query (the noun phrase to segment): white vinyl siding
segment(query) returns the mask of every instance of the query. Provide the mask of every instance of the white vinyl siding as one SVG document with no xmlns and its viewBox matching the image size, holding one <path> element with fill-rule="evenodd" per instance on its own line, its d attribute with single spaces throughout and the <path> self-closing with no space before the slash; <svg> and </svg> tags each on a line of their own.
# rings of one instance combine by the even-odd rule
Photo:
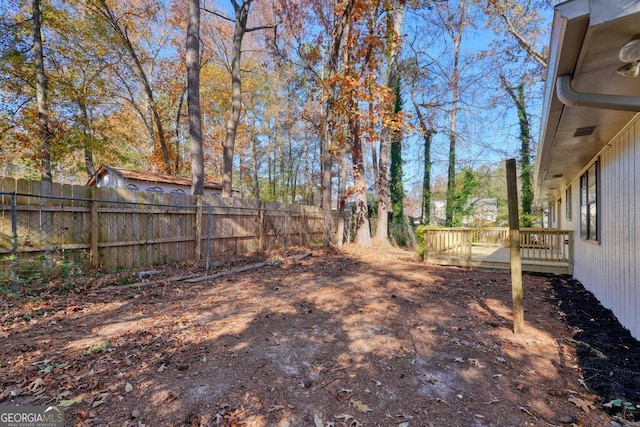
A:
<svg viewBox="0 0 640 427">
<path fill-rule="evenodd" d="M 640 316 L 638 308 L 640 304 L 640 273 L 638 266 L 640 255 L 640 122 L 637 118 L 611 142 L 611 146 L 600 154 L 598 180 L 598 242 L 590 241 L 574 238 L 575 246 L 574 276 L 578 280 L 599 299 L 604 306 L 611 309 L 623 325 L 629 329 L 636 339 L 640 339 Z M 573 208 L 580 208 L 575 199 L 579 200 L 580 177 L 578 176 L 571 184 L 573 191 Z M 580 221 L 574 217 L 572 223 L 575 236 L 580 236 Z"/>
</svg>

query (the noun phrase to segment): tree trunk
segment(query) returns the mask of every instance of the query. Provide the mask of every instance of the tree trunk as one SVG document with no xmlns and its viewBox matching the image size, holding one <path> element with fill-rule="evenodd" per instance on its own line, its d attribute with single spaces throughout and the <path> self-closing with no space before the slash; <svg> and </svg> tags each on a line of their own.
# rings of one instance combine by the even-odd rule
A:
<svg viewBox="0 0 640 427">
<path fill-rule="evenodd" d="M 76 102 L 81 113 L 81 119 L 83 138 L 83 147 L 85 163 L 85 167 L 88 175 L 92 177 L 96 172 L 93 155 L 92 140 L 92 133 L 90 129 L 90 122 L 84 97 L 77 97 Z"/>
<path fill-rule="evenodd" d="M 455 179 L 457 127 L 457 119 L 460 83 L 460 72 L 459 67 L 460 47 L 462 35 L 462 30 L 460 27 L 455 34 L 453 49 L 454 61 L 451 78 L 452 94 L 451 116 L 450 116 L 448 169 L 446 210 L 445 223 L 446 227 L 452 227 L 454 223 L 454 213 L 456 184 Z M 464 0 L 461 4 L 461 8 L 464 7 Z"/>
<path fill-rule="evenodd" d="M 329 84 L 325 82 L 326 103 L 322 126 L 323 131 L 322 148 L 322 204 L 324 220 L 323 235 L 324 247 L 330 246 L 332 226 L 333 221 L 331 211 L 332 188 L 331 177 L 333 158 L 331 153 L 333 146 L 333 129 L 335 125 L 335 115 L 334 106 L 336 93 L 334 84 Z M 337 17 L 332 36 L 332 41 L 330 57 L 327 66 L 327 75 L 326 79 L 329 80 L 333 77 L 337 69 L 341 46 L 344 31 L 350 19 L 355 4 L 355 0 L 348 0 L 342 13 L 341 16 Z"/>
<path fill-rule="evenodd" d="M 501 82 L 507 93 L 513 100 L 517 110 L 519 122 L 520 132 L 519 138 L 521 142 L 520 155 L 520 159 L 521 173 L 520 177 L 521 183 L 521 205 L 523 216 L 521 219 L 523 226 L 528 227 L 533 226 L 532 218 L 525 216 L 531 214 L 533 199 L 534 195 L 532 186 L 531 145 L 530 124 L 528 115 L 526 109 L 526 101 L 524 91 L 524 84 L 522 83 L 515 88 L 511 86 L 504 75 L 500 75 Z"/>
<path fill-rule="evenodd" d="M 390 187 L 392 207 L 392 224 L 404 224 L 404 213 L 403 206 L 404 198 L 402 160 L 402 135 L 401 131 L 397 129 L 393 129 L 391 133 L 391 161 L 390 172 L 391 178 Z M 393 112 L 395 116 L 400 113 L 402 108 L 400 94 L 400 88 L 399 79 L 396 80 L 395 93 L 396 98 Z"/>
<path fill-rule="evenodd" d="M 351 148 L 356 199 L 355 213 L 356 219 L 356 243 L 361 246 L 366 247 L 371 246 L 371 235 L 367 202 L 365 170 L 362 142 L 359 135 L 359 118 L 356 114 L 352 113 L 350 118 L 351 136 L 352 141 Z M 358 108 L 354 101 L 352 111 Z"/>
<path fill-rule="evenodd" d="M 241 71 L 240 65 L 242 41 L 247 28 L 247 21 L 250 2 L 244 2 L 240 7 L 233 1 L 235 12 L 235 24 L 233 37 L 231 69 L 232 81 L 232 99 L 231 110 L 228 115 L 226 123 L 226 129 L 225 140 L 223 146 L 223 156 L 222 197 L 230 197 L 232 190 L 233 166 L 233 158 L 235 147 L 235 142 L 242 106 Z"/>
<path fill-rule="evenodd" d="M 46 80 L 43 55 L 43 47 L 41 27 L 41 21 L 40 0 L 32 0 L 32 7 L 34 31 L 34 49 L 35 61 L 36 83 L 36 97 L 38 112 L 39 130 L 41 141 L 40 157 L 41 179 L 46 182 L 52 182 L 51 160 L 51 156 L 50 152 L 52 136 L 49 124 L 49 114 L 46 87 Z"/>
<path fill-rule="evenodd" d="M 340 170 L 340 176 L 338 195 L 338 212 L 337 235 L 337 246 L 341 248 L 344 243 L 345 220 L 346 202 L 347 202 L 346 197 L 347 175 L 350 148 L 348 144 L 344 148 L 342 155 L 342 164 Z"/>
<path fill-rule="evenodd" d="M 254 136 L 252 139 L 252 165 L 253 185 L 254 189 L 253 190 L 254 196 L 256 200 L 260 200 L 260 193 L 259 170 L 258 151 L 257 142 L 257 138 Z"/>
<path fill-rule="evenodd" d="M 430 189 L 431 175 L 431 145 L 433 132 L 427 124 L 418 105 L 414 99 L 413 103 L 419 123 L 419 126 L 423 136 L 424 142 L 424 165 L 423 186 L 422 195 L 423 199 L 422 206 L 422 212 L 423 222 L 426 226 L 430 224 L 430 211 L 431 193 Z"/>
<path fill-rule="evenodd" d="M 204 160 L 202 140 L 202 130 L 200 100 L 200 45 L 199 41 L 200 25 L 200 0 L 189 0 L 188 22 L 186 48 L 186 55 L 188 94 L 187 96 L 189 127 L 189 134 L 191 158 L 192 187 L 190 192 L 194 195 L 202 195 L 204 192 Z"/>
<path fill-rule="evenodd" d="M 175 151 L 174 170 L 176 174 L 179 174 L 180 170 L 181 153 L 180 152 L 180 124 L 185 95 L 188 91 L 188 87 L 180 96 L 178 107 L 176 112 L 175 129 Z"/>
<path fill-rule="evenodd" d="M 389 234 L 388 227 L 388 220 L 389 214 L 392 210 L 392 203 L 390 191 L 390 181 L 389 177 L 390 167 L 390 156 L 392 132 L 388 129 L 384 129 L 380 144 L 380 150 L 378 174 L 378 219 L 376 237 L 378 241 L 385 244 L 389 243 L 388 238 Z M 390 11 L 393 28 L 394 36 L 391 48 L 391 54 L 389 58 L 389 72 L 387 78 L 387 86 L 395 96 L 397 93 L 396 89 L 399 85 L 399 79 L 398 60 L 402 45 L 394 40 L 401 37 L 404 12 L 406 0 L 399 0 L 397 7 Z"/>
</svg>

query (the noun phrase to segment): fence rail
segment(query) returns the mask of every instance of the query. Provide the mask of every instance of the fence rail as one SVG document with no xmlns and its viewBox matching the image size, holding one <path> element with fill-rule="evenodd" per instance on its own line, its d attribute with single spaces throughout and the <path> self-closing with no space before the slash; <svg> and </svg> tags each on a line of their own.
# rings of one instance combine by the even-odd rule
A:
<svg viewBox="0 0 640 427">
<path fill-rule="evenodd" d="M 316 207 L 244 200 L 235 198 L 148 193 L 119 189 L 64 185 L 5 178 L 0 178 L 0 261 L 0 269 L 16 263 L 11 260 L 41 255 L 62 254 L 76 263 L 111 269 L 143 267 L 166 262 L 206 259 L 216 256 L 258 252 L 298 245 L 308 245 L 318 243 L 322 237 L 323 212 Z"/>
</svg>

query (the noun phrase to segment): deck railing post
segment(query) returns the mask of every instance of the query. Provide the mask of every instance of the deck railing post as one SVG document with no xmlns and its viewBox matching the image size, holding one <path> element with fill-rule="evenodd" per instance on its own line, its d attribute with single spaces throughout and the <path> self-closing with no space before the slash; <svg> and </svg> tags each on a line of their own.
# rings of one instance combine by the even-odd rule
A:
<svg viewBox="0 0 640 427">
<path fill-rule="evenodd" d="M 568 234 L 568 274 L 573 275 L 574 269 L 574 235 L 573 231 L 569 231 Z"/>
<path fill-rule="evenodd" d="M 506 159 L 507 183 L 509 224 L 511 241 L 510 244 L 512 292 L 514 333 L 518 334 L 524 332 L 523 286 L 522 281 L 522 270 L 520 250 L 520 239 L 518 207 L 516 167 L 516 159 Z"/>
<path fill-rule="evenodd" d="M 466 247 L 467 251 L 466 255 L 467 261 L 467 267 L 470 267 L 471 265 L 472 252 L 473 230 L 467 230 L 465 234 L 467 238 L 467 243 Z"/>
</svg>

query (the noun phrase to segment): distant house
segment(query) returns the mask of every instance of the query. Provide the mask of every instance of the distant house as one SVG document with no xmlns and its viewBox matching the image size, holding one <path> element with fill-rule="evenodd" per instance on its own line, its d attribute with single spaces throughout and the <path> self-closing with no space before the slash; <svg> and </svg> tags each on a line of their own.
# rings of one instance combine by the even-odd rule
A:
<svg viewBox="0 0 640 427">
<path fill-rule="evenodd" d="M 431 200 L 430 205 L 430 225 L 444 226 L 446 218 L 446 200 Z"/>
<path fill-rule="evenodd" d="M 495 225 L 498 217 L 498 207 L 497 198 L 483 198 L 481 199 L 473 198 L 468 200 L 464 209 L 470 209 L 470 214 L 462 217 L 462 226 L 480 226 Z"/>
<path fill-rule="evenodd" d="M 621 324 L 628 328 L 635 338 L 640 339 L 640 179 L 640 43 L 640 2 L 628 0 L 572 0 L 556 5 L 553 23 L 539 146 L 536 163 L 536 202 L 548 210 L 550 227 L 574 230 L 574 276 L 616 315 Z"/>
<path fill-rule="evenodd" d="M 87 185 L 100 187 L 123 188 L 136 191 L 141 191 L 155 193 L 186 194 L 191 194 L 191 178 L 157 173 L 139 171 L 104 165 L 102 165 L 91 178 Z M 205 181 L 204 190 L 204 195 L 220 195 L 222 191 L 222 184 L 217 182 Z M 239 197 L 239 191 L 233 190 L 233 197 Z"/>
<path fill-rule="evenodd" d="M 498 212 L 497 205 L 497 198 L 473 198 L 466 201 L 465 210 L 469 210 L 470 214 L 463 217 L 461 221 L 463 226 L 479 226 L 494 225 L 497 221 Z M 430 203 L 430 221 L 431 225 L 444 226 L 446 218 L 446 200 L 432 200 Z"/>
</svg>

